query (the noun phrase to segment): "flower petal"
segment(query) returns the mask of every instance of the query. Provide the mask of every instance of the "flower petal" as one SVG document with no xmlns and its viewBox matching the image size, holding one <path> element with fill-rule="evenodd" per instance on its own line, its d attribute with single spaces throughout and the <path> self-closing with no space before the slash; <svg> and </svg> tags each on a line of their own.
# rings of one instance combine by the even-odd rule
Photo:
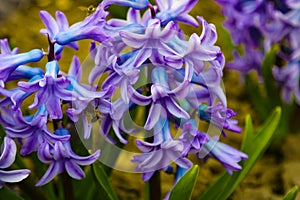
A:
<svg viewBox="0 0 300 200">
<path fill-rule="evenodd" d="M 0 169 L 2 168 L 6 168 L 10 166 L 14 161 L 15 160 L 16 150 L 17 150 L 15 142 L 10 138 L 5 136 L 3 144 L 1 148 L 0 165 Z"/>
<path fill-rule="evenodd" d="M 46 184 L 52 180 L 56 175 L 60 173 L 61 169 L 60 164 L 57 162 L 53 162 L 49 167 L 46 172 L 43 176 L 36 184 L 36 186 L 41 186 Z"/>
<path fill-rule="evenodd" d="M 65 168 L 67 172 L 72 178 L 77 179 L 82 179 L 85 175 L 83 171 L 74 161 L 70 159 L 70 160 L 65 161 Z"/>
<path fill-rule="evenodd" d="M 13 183 L 21 181 L 26 178 L 27 178 L 31 171 L 27 169 L 20 169 L 22 170 L 18 170 L 6 171 L 0 170 L 0 181 L 6 182 Z"/>
</svg>

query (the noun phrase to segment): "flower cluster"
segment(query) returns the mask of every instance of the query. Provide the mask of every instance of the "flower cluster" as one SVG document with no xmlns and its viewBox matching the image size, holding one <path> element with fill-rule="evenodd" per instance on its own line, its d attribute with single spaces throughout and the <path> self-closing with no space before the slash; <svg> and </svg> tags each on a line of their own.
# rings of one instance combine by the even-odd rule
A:
<svg viewBox="0 0 300 200">
<path fill-rule="evenodd" d="M 10 50 L 7 39 L 1 40 L 0 71 L 1 88 L 0 120 L 6 131 L 7 137 L 4 144 L 11 143 L 15 138 L 21 146 L 20 154 L 24 156 L 36 152 L 41 162 L 50 164 L 48 169 L 36 185 L 40 186 L 49 182 L 58 174 L 65 171 L 73 178 L 80 179 L 84 176 L 84 171 L 77 165 L 88 165 L 96 161 L 100 155 L 100 149 L 86 157 L 78 156 L 73 152 L 70 137 L 74 134 L 68 125 L 80 122 L 83 126 L 83 135 L 86 140 L 93 134 L 92 128 L 94 123 L 100 122 L 99 132 L 111 143 L 119 142 L 127 144 L 128 135 L 135 131 L 134 127 L 129 130 L 125 121 L 126 113 L 137 108 L 146 107 L 146 119 L 143 126 L 144 130 L 152 131 L 153 135 L 145 140 L 137 139 L 136 144 L 142 153 L 133 157 L 132 162 L 137 164 L 136 171 L 142 172 L 144 181 L 148 181 L 156 170 L 167 170 L 172 161 L 185 171 L 192 166 L 192 162 L 187 158 L 187 154 L 197 154 L 199 159 L 215 158 L 230 172 L 241 169 L 239 162 L 248 156 L 218 141 L 218 134 L 212 135 L 198 130 L 198 122 L 202 120 L 211 124 L 224 134 L 224 129 L 238 133 L 242 131 L 231 118 L 235 116 L 234 112 L 226 107 L 226 98 L 221 86 L 224 57 L 219 47 L 215 45 L 217 33 L 214 25 L 208 23 L 201 17 L 193 18 L 188 13 L 198 1 L 193 0 L 175 1 L 156 0 L 157 6 L 153 6 L 146 0 L 137 1 L 129 0 L 103 0 L 94 12 L 82 21 L 70 26 L 64 14 L 57 11 L 55 20 L 47 11 L 41 11 L 40 16 L 47 29 L 40 30 L 48 39 L 49 47 L 47 53 L 37 49 L 24 53 L 18 53 L 18 49 Z M 89 74 L 89 84 L 82 84 L 81 77 L 84 70 L 80 64 L 79 58 L 74 57 L 68 72 L 63 72 L 58 64 L 65 46 L 78 50 L 77 40 L 91 39 L 90 53 L 96 65 Z M 127 14 L 127 19 L 106 19 L 109 13 L 106 9 L 112 4 L 130 7 Z M 187 38 L 180 27 L 179 22 L 194 26 L 202 26 L 201 35 L 195 33 Z M 37 62 L 47 56 L 48 61 L 44 70 L 27 66 L 30 62 Z M 7 85 L 12 81 L 18 85 L 12 88 Z M 95 117 L 89 117 L 92 109 Z M 8 177 L 0 181 L 10 182 Z M 33 97 L 32 105 L 26 106 Z M 178 173 L 177 181 L 183 173 Z M 104 77 L 104 81 L 97 82 Z M 142 15 L 140 10 L 145 10 Z"/>
<path fill-rule="evenodd" d="M 273 69 L 273 75 L 279 86 L 282 92 L 282 97 L 285 102 L 290 102 L 294 96 L 298 104 L 300 103 L 299 76 L 300 50 L 299 35 L 300 19 L 299 21 L 300 7 L 298 0 L 287 0 L 269 1 L 253 0 L 249 1 L 239 0 L 216 0 L 222 7 L 223 14 L 227 17 L 224 26 L 228 29 L 235 44 L 243 45 L 245 54 L 241 55 L 234 51 L 234 61 L 228 64 L 229 68 L 240 71 L 242 75 L 246 75 L 250 71 L 255 69 L 261 77 L 261 69 L 263 58 L 270 49 L 270 47 L 276 43 L 280 44 L 280 51 L 277 55 L 277 59 L 278 61 Z"/>
</svg>

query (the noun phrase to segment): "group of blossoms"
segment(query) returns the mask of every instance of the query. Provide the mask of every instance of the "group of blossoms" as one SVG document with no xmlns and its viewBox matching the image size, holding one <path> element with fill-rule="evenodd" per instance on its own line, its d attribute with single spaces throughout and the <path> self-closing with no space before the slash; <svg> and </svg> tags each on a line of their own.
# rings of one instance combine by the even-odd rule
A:
<svg viewBox="0 0 300 200">
<path fill-rule="evenodd" d="M 85 139 L 91 138 L 93 123 L 101 123 L 99 132 L 108 141 L 112 143 L 119 142 L 127 144 L 127 136 L 133 137 L 135 129 L 129 129 L 124 122 L 125 113 L 137 107 L 145 106 L 148 110 L 143 130 L 153 130 L 153 136 L 144 140 L 136 138 L 136 144 L 142 153 L 133 157 L 132 162 L 136 164 L 136 171 L 142 172 L 144 181 L 148 181 L 156 170 L 167 170 L 172 161 L 177 165 L 177 181 L 193 163 L 187 158 L 187 154 L 196 154 L 199 159 L 215 158 L 230 172 L 242 169 L 238 162 L 248 157 L 243 153 L 218 141 L 220 134 L 210 135 L 197 129 L 199 120 L 207 121 L 226 137 L 224 129 L 238 133 L 242 131 L 237 125 L 237 121 L 232 119 L 236 114 L 226 107 L 226 98 L 221 86 L 222 72 L 224 65 L 224 57 L 219 47 L 215 45 L 217 38 L 215 26 L 206 22 L 202 17 L 194 18 L 187 13 L 196 5 L 197 0 L 156 0 L 157 5 L 153 6 L 146 0 L 103 0 L 93 13 L 80 22 L 70 26 L 63 12 L 57 11 L 55 20 L 47 11 L 41 11 L 40 16 L 47 29 L 40 30 L 48 39 L 48 52 L 36 49 L 20 54 L 17 48 L 11 50 L 7 39 L 1 40 L 0 71 L 0 92 L 2 96 L 0 103 L 0 121 L 6 132 L 0 158 L 0 187 L 6 182 L 17 182 L 27 177 L 31 171 L 26 169 L 16 170 L 5 170 L 15 161 L 16 143 L 20 146 L 20 155 L 25 156 L 35 152 L 41 162 L 50 164 L 47 171 L 35 185 L 40 186 L 50 182 L 56 175 L 65 171 L 73 178 L 80 179 L 84 177 L 84 173 L 80 165 L 90 165 L 100 157 L 100 149 L 85 157 L 77 155 L 73 152 L 70 137 L 78 133 L 70 131 L 69 126 L 80 121 L 83 125 L 83 135 Z M 83 84 L 80 79 L 84 71 L 78 58 L 74 57 L 67 73 L 62 71 L 58 64 L 65 46 L 78 50 L 78 40 L 91 39 L 90 53 L 96 63 L 89 75 L 89 84 Z M 112 3 L 129 7 L 126 19 L 106 18 L 110 13 L 106 10 Z M 202 26 L 201 35 L 195 33 L 187 38 L 178 25 L 179 22 L 194 26 Z M 28 63 L 40 61 L 43 57 L 47 57 L 48 61 L 44 69 L 29 67 Z M 150 80 L 144 86 L 136 87 L 136 83 L 146 75 Z M 91 118 L 86 110 L 92 106 L 96 116 Z M 34 96 L 33 103 L 27 107 L 24 101 Z M 103 75 L 107 78 L 100 84 L 97 80 Z M 115 100 L 111 97 L 120 93 L 119 98 Z M 50 125 L 54 126 L 54 131 L 49 130 Z M 175 128 L 179 134 L 172 133 Z M 141 16 L 140 10 L 145 10 Z"/>
<path fill-rule="evenodd" d="M 238 70 L 242 75 L 246 75 L 249 71 L 254 70 L 261 76 L 262 70 L 261 68 L 264 57 L 269 51 L 274 44 L 279 44 L 280 48 L 277 57 L 276 66 L 273 67 L 273 76 L 282 93 L 282 97 L 285 102 L 290 103 L 295 98 L 296 102 L 300 105 L 300 92 L 299 88 L 300 68 L 300 1 L 296 0 L 214 0 L 222 6 L 222 11 L 226 18 L 224 25 L 230 32 L 232 38 L 235 44 L 244 46 L 244 53 L 240 56 L 236 51 L 234 54 L 234 61 L 228 64 L 228 68 Z"/>
</svg>

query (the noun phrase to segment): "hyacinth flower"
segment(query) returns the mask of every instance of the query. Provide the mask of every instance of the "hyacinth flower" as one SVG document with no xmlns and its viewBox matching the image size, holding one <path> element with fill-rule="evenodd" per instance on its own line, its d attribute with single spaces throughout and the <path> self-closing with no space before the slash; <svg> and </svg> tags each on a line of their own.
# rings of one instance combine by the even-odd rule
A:
<svg viewBox="0 0 300 200">
<path fill-rule="evenodd" d="M 70 118 L 74 122 L 78 122 L 79 118 L 83 122 L 84 132 L 84 139 L 88 139 L 90 136 L 92 125 L 95 121 L 96 115 L 97 110 L 102 113 L 109 113 L 111 109 L 111 104 L 108 99 L 114 91 L 114 87 L 108 87 L 108 89 L 100 92 L 95 91 L 96 88 L 90 87 L 93 88 L 89 90 L 84 88 L 84 86 L 79 85 L 80 80 L 82 75 L 82 69 L 78 57 L 74 56 L 68 72 L 67 76 L 71 81 L 71 85 L 73 82 L 73 86 L 71 88 L 72 91 L 77 91 L 77 94 L 80 94 L 81 98 L 76 101 L 72 103 L 72 108 L 67 108 L 66 113 Z"/>
<path fill-rule="evenodd" d="M 62 113 L 60 103 L 60 99 L 70 101 L 74 98 L 73 93 L 65 89 L 67 87 L 70 85 L 70 81 L 65 77 L 57 77 L 59 69 L 57 61 L 52 61 L 47 63 L 45 76 L 35 77 L 29 82 L 19 82 L 18 84 L 19 88 L 26 92 L 36 92 L 35 98 L 33 104 L 30 105 L 29 108 L 35 108 L 40 106 L 44 104 L 49 114 L 50 118 L 54 119 L 58 119 L 62 118 Z"/>
<path fill-rule="evenodd" d="M 223 143 L 219 142 L 214 139 L 210 138 L 208 142 L 203 145 L 203 147 L 198 154 L 198 157 L 207 159 L 210 157 L 214 158 L 222 164 L 230 175 L 232 174 L 232 171 L 237 171 L 242 169 L 242 167 L 237 163 L 244 159 L 247 159 L 248 157 L 247 155 L 235 149 L 230 146 Z"/>
<path fill-rule="evenodd" d="M 127 45 L 133 48 L 138 49 L 138 54 L 135 59 L 133 66 L 136 67 L 140 66 L 142 64 L 149 58 L 152 63 L 157 64 L 163 64 L 164 62 L 162 57 L 160 58 L 161 53 L 159 51 L 163 50 L 166 51 L 173 51 L 165 44 L 173 39 L 175 34 L 177 30 L 176 30 L 174 22 L 171 22 L 166 25 L 162 31 L 161 26 L 159 19 L 151 19 L 149 22 L 144 34 L 138 34 L 125 31 L 121 31 L 120 34 L 122 41 Z"/>
<path fill-rule="evenodd" d="M 20 151 L 21 155 L 27 155 L 33 152 L 38 150 L 40 144 L 47 141 L 52 143 L 56 141 L 69 141 L 69 135 L 59 136 L 51 133 L 46 126 L 48 118 L 48 114 L 46 110 L 45 111 L 45 106 L 41 106 L 34 116 L 27 117 L 24 119 L 20 110 L 14 112 L 15 126 L 9 126 L 5 127 L 8 136 L 12 138 L 24 138 L 24 141 L 22 143 L 22 147 Z"/>
<path fill-rule="evenodd" d="M 106 138 L 107 138 L 109 142 L 114 143 L 112 144 L 116 143 L 109 135 L 110 128 L 113 128 L 115 134 L 121 143 L 126 144 L 129 142 L 121 135 L 124 133 L 128 133 L 126 134 L 132 133 L 136 130 L 132 129 L 126 129 L 124 123 L 124 116 L 126 112 L 128 112 L 131 107 L 133 107 L 133 104 L 131 104 L 127 105 L 122 98 L 119 98 L 119 99 L 112 103 L 111 106 L 111 110 L 108 112 L 104 112 L 102 111 L 106 109 L 101 109 L 103 115 L 100 129 L 100 133 Z"/>
<path fill-rule="evenodd" d="M 205 68 L 205 63 L 210 62 L 211 65 L 215 65 L 222 69 L 224 66 L 224 59 L 221 52 L 219 47 L 214 45 L 217 39 L 217 35 L 215 27 L 213 24 L 208 24 L 202 17 L 196 17 L 202 25 L 202 32 L 200 36 L 194 33 L 190 37 L 188 41 L 184 41 L 180 40 L 170 44 L 176 49 L 177 53 L 173 55 L 169 54 L 166 58 L 168 64 L 176 69 L 180 69 L 183 63 L 185 65 L 187 73 L 185 75 L 185 80 L 190 80 L 192 75 L 194 72 L 198 75 Z"/>
<path fill-rule="evenodd" d="M 152 78 L 153 84 L 151 87 L 151 96 L 144 96 L 138 93 L 134 88 L 130 87 L 128 88 L 131 95 L 131 98 L 133 102 L 139 105 L 146 105 L 151 103 L 151 105 L 147 119 L 144 127 L 147 131 L 153 128 L 159 119 L 160 117 L 169 116 L 169 115 L 178 117 L 180 118 L 189 119 L 189 114 L 185 110 L 181 108 L 175 100 L 177 98 L 183 98 L 187 95 L 188 91 L 188 81 L 184 82 L 174 89 L 170 90 L 168 82 L 168 76 L 164 68 L 158 67 L 153 69 L 152 74 Z"/>
<path fill-rule="evenodd" d="M 45 25 L 46 27 L 46 29 L 44 29 L 40 30 L 40 33 L 45 35 L 48 36 L 51 41 L 54 41 L 54 39 L 59 32 L 62 32 L 68 29 L 69 28 L 69 24 L 67 19 L 65 15 L 60 11 L 58 11 L 55 13 L 56 17 L 56 22 L 55 19 L 46 11 L 40 11 L 40 17 Z M 55 50 L 56 57 L 57 59 L 60 58 L 61 55 L 60 55 L 63 50 L 63 46 L 56 43 L 54 46 Z M 70 42 L 70 43 L 65 46 L 78 50 L 78 43 L 76 42 Z"/>
<path fill-rule="evenodd" d="M 70 145 L 69 141 L 63 143 L 62 141 L 58 141 L 53 144 L 48 144 L 50 143 L 45 142 L 41 145 L 38 151 L 38 156 L 41 161 L 45 163 L 51 163 L 48 169 L 44 175 L 36 184 L 36 186 L 41 186 L 46 184 L 50 181 L 57 175 L 65 171 L 74 179 L 81 179 L 85 176 L 83 170 L 77 165 L 89 165 L 97 160 L 100 155 L 100 150 L 98 150 L 91 155 L 84 157 L 76 155 L 73 151 Z M 69 135 L 69 132 L 63 128 L 59 128 L 54 133 L 61 136 Z"/>
<path fill-rule="evenodd" d="M 211 123 L 215 125 L 219 128 L 222 129 L 222 135 L 226 135 L 223 129 L 230 130 L 228 131 L 239 133 L 242 131 L 240 127 L 236 125 L 238 124 L 237 120 L 229 119 L 236 116 L 236 113 L 232 110 L 225 107 L 219 101 L 216 105 L 212 106 L 208 106 L 205 104 L 201 104 L 199 107 L 198 111 L 199 117 L 200 119 Z"/>
<path fill-rule="evenodd" d="M 104 9 L 102 5 L 100 4 L 97 8 L 95 12 L 87 17 L 81 22 L 76 23 L 64 30 L 60 31 L 54 36 L 53 40 L 57 43 L 61 45 L 66 45 L 72 42 L 85 39 L 93 39 L 93 40 L 101 42 L 106 40 L 110 37 L 104 32 L 103 28 L 106 23 L 105 19 L 108 14 Z"/>
<path fill-rule="evenodd" d="M 13 183 L 21 181 L 26 178 L 27 178 L 30 173 L 30 170 L 26 169 L 14 170 L 7 171 L 2 169 L 7 168 L 12 165 L 12 164 L 15 160 L 15 158 L 17 150 L 15 142 L 11 138 L 7 137 L 4 137 L 4 139 L 3 143 L 1 147 L 0 156 L 0 190 L 6 182 L 11 183 Z"/>
<path fill-rule="evenodd" d="M 183 155 L 188 155 L 188 153 L 190 153 L 195 154 L 199 152 L 203 145 L 204 144 L 208 142 L 209 138 L 210 137 L 206 134 L 196 129 L 195 127 L 197 127 L 197 122 L 194 120 L 187 120 L 183 125 L 182 131 L 183 131 L 181 136 L 179 138 L 182 142 L 184 146 L 184 150 L 182 152 Z"/>
<path fill-rule="evenodd" d="M 29 52 L 17 54 L 1 54 L 0 57 L 1 66 L 0 67 L 0 79 L 1 85 L 6 82 L 9 78 L 9 77 L 16 69 L 18 67 L 21 65 L 31 62 L 36 62 L 42 59 L 44 55 L 43 51 L 36 49 L 30 51 Z"/>
<path fill-rule="evenodd" d="M 168 22 L 172 21 L 176 21 L 181 22 L 192 25 L 197 27 L 198 25 L 197 21 L 190 15 L 188 14 L 189 12 L 195 5 L 198 1 L 196 0 L 190 0 L 176 1 L 172 0 L 168 1 L 160 0 L 156 1 L 159 11 L 157 14 L 157 18 L 161 20 L 162 25 L 166 25 Z"/>
<path fill-rule="evenodd" d="M 165 118 L 160 118 L 156 124 L 154 128 L 154 136 L 153 143 L 151 143 L 139 140 L 136 141 L 137 147 L 144 153 L 140 155 L 136 155 L 132 160 L 133 163 L 137 163 L 136 171 L 143 172 L 143 180 L 146 181 L 150 179 L 153 175 L 155 171 L 159 169 L 162 170 L 166 170 L 172 160 L 178 165 L 183 168 L 190 168 L 193 163 L 183 156 L 182 157 L 182 152 L 184 147 L 182 142 L 178 140 L 174 140 L 170 132 L 170 126 L 168 120 L 164 119 Z"/>
<path fill-rule="evenodd" d="M 148 10 L 144 13 L 142 17 L 141 16 L 140 10 L 135 9 L 130 7 L 127 13 L 126 19 L 121 19 L 113 18 L 107 21 L 107 24 L 113 27 L 122 27 L 127 26 L 133 24 L 139 24 L 143 26 L 147 26 L 146 25 L 150 18 L 151 20 L 151 14 L 149 10 Z"/>
<path fill-rule="evenodd" d="M 139 77 L 140 71 L 139 69 L 134 67 L 133 64 L 134 66 L 135 59 L 138 54 L 138 52 L 134 52 L 135 55 L 130 54 L 129 56 L 127 55 L 123 56 L 129 58 L 123 62 L 121 60 L 120 65 L 118 61 L 116 63 L 113 70 L 112 69 L 108 78 L 102 83 L 102 87 L 104 90 L 112 86 L 119 87 L 121 88 L 121 94 L 122 98 L 126 104 L 129 104 L 130 100 L 128 92 L 128 86 L 132 85 L 136 83 Z"/>
<path fill-rule="evenodd" d="M 184 149 L 183 154 L 185 155 L 188 153 L 197 154 L 198 158 L 206 160 L 211 157 L 215 159 L 221 163 L 225 168 L 229 174 L 232 174 L 232 171 L 236 171 L 241 169 L 241 166 L 237 163 L 243 159 L 247 159 L 248 157 L 247 155 L 223 143 L 217 141 L 216 138 L 212 138 L 205 133 L 201 132 L 197 130 L 197 124 L 195 120 L 190 120 L 185 122 L 183 126 L 183 133 L 179 139 L 184 143 Z"/>
</svg>

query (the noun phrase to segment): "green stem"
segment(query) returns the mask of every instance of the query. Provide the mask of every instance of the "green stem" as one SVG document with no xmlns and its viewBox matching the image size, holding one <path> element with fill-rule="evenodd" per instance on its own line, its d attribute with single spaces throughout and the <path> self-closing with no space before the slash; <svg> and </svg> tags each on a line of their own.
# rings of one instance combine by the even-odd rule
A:
<svg viewBox="0 0 300 200">
<path fill-rule="evenodd" d="M 62 174 L 62 179 L 64 191 L 64 200 L 72 200 L 76 199 L 74 197 L 73 188 L 72 181 L 66 172 L 65 172 L 63 173 Z"/>
<path fill-rule="evenodd" d="M 160 173 L 159 171 L 155 171 L 155 172 L 151 178 L 150 177 L 149 184 L 149 192 L 150 200 L 157 200 L 161 199 L 161 188 Z"/>
</svg>

